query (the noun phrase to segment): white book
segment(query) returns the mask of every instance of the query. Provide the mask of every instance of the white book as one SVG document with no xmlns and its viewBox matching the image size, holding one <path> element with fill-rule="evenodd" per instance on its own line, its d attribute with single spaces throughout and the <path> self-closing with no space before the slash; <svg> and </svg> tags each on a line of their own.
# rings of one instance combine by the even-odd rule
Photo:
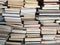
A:
<svg viewBox="0 0 60 45">
<path fill-rule="evenodd" d="M 43 35 L 43 40 L 55 40 L 55 35 Z"/>
<path fill-rule="evenodd" d="M 28 41 L 32 41 L 30 42 L 35 41 L 37 42 L 38 40 L 40 43 L 41 39 L 42 38 L 25 38 L 26 43 Z"/>
<path fill-rule="evenodd" d="M 14 17 L 20 17 L 20 14 L 15 14 L 3 13 L 2 16 L 8 16 L 11 17 L 9 16 Z"/>
<path fill-rule="evenodd" d="M 48 20 L 53 19 L 51 20 L 55 19 L 53 20 L 58 19 L 60 19 L 59 17 L 39 17 L 36 19 L 41 20 L 43 20 L 50 19 Z"/>
<path fill-rule="evenodd" d="M 35 26 L 35 28 L 40 27 L 39 23 L 38 25 L 25 25 L 23 26 L 27 28 L 28 27 L 34 28 Z"/>
<path fill-rule="evenodd" d="M 25 44 L 40 44 L 39 40 L 38 42 L 31 41 L 33 42 L 25 42 Z"/>
<path fill-rule="evenodd" d="M 35 14 L 36 10 L 37 9 L 30 9 L 25 8 L 21 9 L 21 15 L 30 14 Z M 34 11 L 33 12 L 33 10 L 34 10 Z"/>
<path fill-rule="evenodd" d="M 17 39 L 21 38 L 25 38 L 25 34 L 24 36 L 20 35 L 17 36 L 16 34 L 16 36 L 12 36 L 10 37 L 14 39 L 19 38 Z"/>
<path fill-rule="evenodd" d="M 9 40 L 16 41 L 23 41 L 23 38 L 9 38 Z"/>
<path fill-rule="evenodd" d="M 60 15 L 60 13 L 40 13 L 40 15 Z"/>
<path fill-rule="evenodd" d="M 53 25 L 58 26 L 60 24 L 54 23 L 50 23 L 46 22 L 41 24 L 46 25 L 51 25 L 49 26 Z"/>
<path fill-rule="evenodd" d="M 5 19 L 5 21 L 9 21 L 16 22 L 21 22 L 21 18 L 13 17 L 4 17 Z"/>
<path fill-rule="evenodd" d="M 59 9 L 59 5 L 46 5 L 42 8 L 45 9 Z"/>
<path fill-rule="evenodd" d="M 19 13 L 21 12 L 16 11 L 12 11 L 8 10 L 10 11 L 5 11 L 5 13 L 13 13 L 11 14 L 16 13 L 14 14 Z"/>
<path fill-rule="evenodd" d="M 26 33 L 26 31 L 22 30 L 12 30 L 12 32 L 17 33 Z"/>
<path fill-rule="evenodd" d="M 56 23 L 60 23 L 60 20 L 57 20 Z"/>
<path fill-rule="evenodd" d="M 56 20 L 51 20 L 47 19 L 45 20 L 40 20 L 40 22 L 48 21 L 53 22 Z"/>
</svg>

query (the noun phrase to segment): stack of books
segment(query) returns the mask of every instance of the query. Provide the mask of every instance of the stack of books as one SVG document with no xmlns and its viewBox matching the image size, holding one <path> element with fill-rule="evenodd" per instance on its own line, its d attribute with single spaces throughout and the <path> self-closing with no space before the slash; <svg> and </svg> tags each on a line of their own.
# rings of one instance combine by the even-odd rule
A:
<svg viewBox="0 0 60 45">
<path fill-rule="evenodd" d="M 38 1 L 36 0 L 25 0 L 25 4 L 24 7 L 27 8 L 36 8 L 41 6 L 38 6 Z"/>
<path fill-rule="evenodd" d="M 11 8 L 20 8 L 18 9 L 23 8 L 24 4 L 24 0 L 13 0 L 15 1 L 11 0 L 8 0 L 8 6 Z"/>
<path fill-rule="evenodd" d="M 7 40 L 9 36 L 9 34 L 11 31 L 11 27 L 6 25 L 0 25 L 0 45 L 5 45 Z"/>
<path fill-rule="evenodd" d="M 6 22 L 5 24 L 6 24 L 13 27 L 19 28 L 23 28 L 23 26 L 20 15 L 20 11 L 21 10 L 17 9 L 12 8 L 14 9 L 11 8 L 7 8 L 6 10 L 5 8 L 5 12 L 1 15 L 3 15 Z"/>
<path fill-rule="evenodd" d="M 41 9 L 59 9 L 59 0 L 44 0 L 44 7 Z"/>
<path fill-rule="evenodd" d="M 23 42 L 25 37 L 26 31 L 21 29 L 13 28 L 8 41 L 7 40 L 7 45 L 21 45 Z"/>
<path fill-rule="evenodd" d="M 5 0 L 0 0 L 0 25 L 4 24 L 4 17 L 3 19 L 2 13 L 3 13 L 5 8 L 7 8 L 7 6 L 5 6 L 6 0 L 4 1 Z"/>
<path fill-rule="evenodd" d="M 57 40 L 56 42 L 56 37 L 59 37 L 55 35 L 57 35 L 57 32 L 60 28 L 59 29 L 60 26 L 58 22 L 58 20 L 60 20 L 59 14 L 60 16 L 59 4 L 59 0 L 44 0 L 44 4 L 43 2 L 44 6 L 43 5 L 42 9 L 38 9 L 38 14 L 40 15 L 37 15 L 36 19 L 39 20 L 42 26 L 41 27 L 42 40 L 41 42 L 42 44 L 46 44 L 57 43 L 59 41 Z"/>
<path fill-rule="evenodd" d="M 9 8 L 6 7 L 4 3 L 7 1 L 1 0 L 0 1 L 0 14 L 1 12 L 0 17 L 0 24 L 3 24 L 1 23 L 4 19 L 6 21 L 2 23 L 5 23 L 7 25 L 3 26 L 5 25 L 0 25 L 0 44 L 5 44 L 6 43 L 8 45 L 14 45 L 29 44 L 38 43 L 45 44 L 49 44 L 60 43 L 60 9 L 59 11 L 60 7 L 60 5 L 59 7 L 60 3 L 59 5 L 60 1 L 58 0 L 8 0 L 8 5 L 7 3 L 8 7 Z M 3 15 L 4 18 L 2 18 Z"/>
<path fill-rule="evenodd" d="M 30 9 L 24 8 L 22 9 L 21 10 L 21 15 L 23 15 L 23 17 L 21 17 L 24 25 L 24 27 L 26 30 L 26 31 L 25 44 L 38 43 L 40 43 L 41 39 L 40 34 L 40 29 L 39 29 L 41 25 L 40 26 L 39 21 L 35 20 L 35 15 L 36 9 Z M 34 11 L 33 12 L 33 10 L 34 10 Z"/>
</svg>

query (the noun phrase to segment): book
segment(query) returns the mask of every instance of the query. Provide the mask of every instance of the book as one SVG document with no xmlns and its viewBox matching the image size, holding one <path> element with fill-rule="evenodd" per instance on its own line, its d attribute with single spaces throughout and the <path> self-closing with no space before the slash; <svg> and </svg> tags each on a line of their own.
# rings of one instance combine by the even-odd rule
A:
<svg viewBox="0 0 60 45">
<path fill-rule="evenodd" d="M 44 0 L 44 2 L 59 2 L 59 0 Z"/>
<path fill-rule="evenodd" d="M 24 30 L 12 30 L 13 33 L 26 33 L 26 31 Z"/>
<path fill-rule="evenodd" d="M 41 26 L 38 24 L 36 25 L 24 25 L 25 28 L 39 28 Z"/>
<path fill-rule="evenodd" d="M 10 34 L 11 37 L 9 38 L 19 38 L 17 39 L 21 38 L 25 38 L 25 34 L 15 34 L 17 33 L 13 34 L 14 33 Z"/>
<path fill-rule="evenodd" d="M 33 34 L 29 33 L 31 34 L 26 34 L 27 38 L 32 38 L 41 37 L 40 34 Z"/>
<path fill-rule="evenodd" d="M 28 42 L 37 41 L 35 42 L 39 41 L 40 43 L 41 39 L 42 38 L 25 38 L 25 41 Z"/>
<path fill-rule="evenodd" d="M 34 15 L 36 11 L 36 9 L 24 8 L 22 8 L 21 11 L 21 15 L 27 15 L 25 14 L 30 15 Z M 33 12 L 33 10 L 34 10 L 34 11 Z"/>
<path fill-rule="evenodd" d="M 22 8 L 24 4 L 23 0 L 18 0 L 12 1 L 14 0 L 8 0 L 8 6 L 11 8 Z"/>
<path fill-rule="evenodd" d="M 21 18 L 13 17 L 4 17 L 5 19 L 5 21 L 17 22 L 21 22 Z"/>
<path fill-rule="evenodd" d="M 32 25 L 37 24 L 38 24 L 38 21 L 24 21 L 24 24 L 29 25 L 27 24 L 34 24 Z M 31 23 L 31 22 L 32 22 L 33 23 Z"/>
<path fill-rule="evenodd" d="M 55 40 L 55 35 L 49 35 L 51 34 L 47 35 L 43 35 L 43 40 Z"/>
<path fill-rule="evenodd" d="M 28 8 L 36 8 L 41 6 L 38 6 L 38 4 L 37 0 L 34 0 L 30 1 L 32 0 L 25 0 L 25 6 L 23 7 Z M 31 2 L 33 1 L 34 1 L 35 2 Z"/>
<path fill-rule="evenodd" d="M 23 41 L 23 38 L 9 38 L 9 41 L 13 41 L 18 42 L 19 41 Z"/>
<path fill-rule="evenodd" d="M 42 41 L 41 44 L 55 44 L 57 42 L 54 40 L 52 41 Z"/>
<path fill-rule="evenodd" d="M 5 11 L 5 13 L 10 14 L 19 14 L 20 13 L 20 9 L 10 8 L 6 8 Z"/>
<path fill-rule="evenodd" d="M 6 42 L 7 45 L 21 45 L 21 42 Z"/>
<path fill-rule="evenodd" d="M 48 13 L 46 14 L 51 13 L 49 14 L 54 13 L 59 13 L 60 11 L 60 10 L 42 10 L 38 9 L 38 12 L 41 13 Z"/>
<path fill-rule="evenodd" d="M 20 17 L 20 14 L 16 14 L 15 12 L 15 14 L 11 13 L 13 14 L 7 13 L 3 13 L 2 16 L 9 17 Z"/>
<path fill-rule="evenodd" d="M 43 5 L 45 6 L 41 9 L 55 9 L 59 10 L 59 5 Z"/>
<path fill-rule="evenodd" d="M 33 42 L 25 42 L 25 44 L 40 44 L 40 42 L 35 42 L 31 41 Z"/>
<path fill-rule="evenodd" d="M 44 28 L 46 29 L 42 29 L 41 33 L 44 34 L 57 34 L 57 29 L 56 29 Z"/>
</svg>

